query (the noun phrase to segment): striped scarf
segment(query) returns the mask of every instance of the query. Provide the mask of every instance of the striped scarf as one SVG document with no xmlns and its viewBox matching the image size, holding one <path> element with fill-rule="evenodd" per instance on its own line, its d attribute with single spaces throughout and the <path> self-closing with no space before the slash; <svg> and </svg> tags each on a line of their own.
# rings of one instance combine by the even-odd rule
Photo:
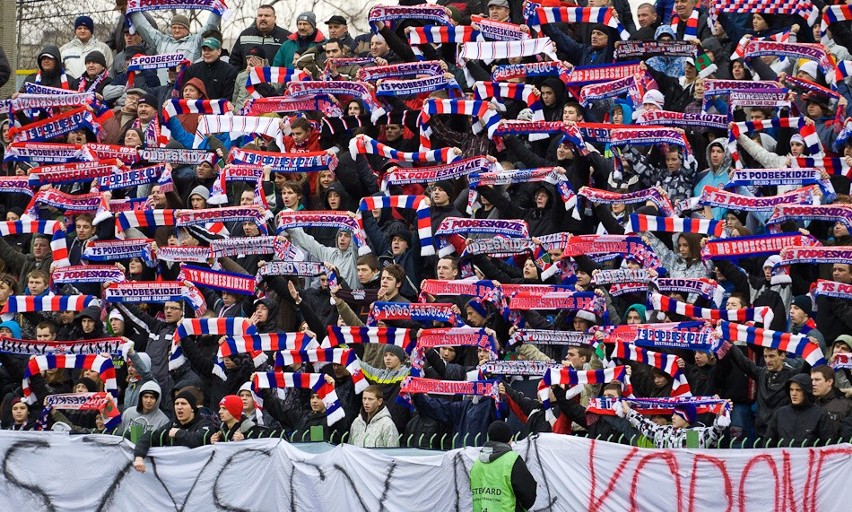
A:
<svg viewBox="0 0 852 512">
<path fill-rule="evenodd" d="M 672 385 L 671 396 L 692 396 L 690 386 L 685 376 L 676 363 L 680 358 L 672 354 L 668 354 L 656 352 L 635 346 L 629 343 L 618 342 L 613 357 L 639 362 L 654 367 L 671 376 L 673 380 Z"/>
<path fill-rule="evenodd" d="M 395 22 L 410 19 L 430 21 L 446 26 L 451 26 L 450 19 L 444 7 L 436 5 L 418 5 L 414 6 L 400 5 L 377 5 L 370 9 L 368 18 L 374 33 L 377 32 L 375 22 L 380 21 L 386 22 L 388 21 Z"/>
<path fill-rule="evenodd" d="M 670 126 L 684 126 L 694 128 L 703 128 L 726 129 L 728 125 L 727 115 L 718 114 L 690 113 L 675 112 L 660 110 L 644 110 L 636 121 L 638 125 Z"/>
<path fill-rule="evenodd" d="M 350 374 L 354 385 L 355 394 L 361 393 L 369 384 L 361 368 L 361 363 L 354 350 L 343 348 L 334 348 L 324 349 L 320 348 L 307 350 L 283 350 L 276 353 L 275 368 L 282 368 L 292 366 L 301 366 L 306 364 L 329 363 L 338 364 L 345 367 Z"/>
<path fill-rule="evenodd" d="M 820 243 L 810 235 L 805 236 L 798 233 L 774 234 L 721 239 L 708 241 L 702 251 L 702 259 L 736 259 L 771 255 L 778 254 L 787 247 L 794 246 L 802 246 L 811 247 Z"/>
<path fill-rule="evenodd" d="M 118 394 L 115 371 L 111 358 L 96 354 L 48 354 L 44 355 L 32 355 L 24 371 L 22 390 L 25 401 L 30 404 L 34 404 L 37 398 L 30 388 L 30 381 L 31 377 L 49 369 L 58 368 L 66 369 L 93 370 L 98 372 L 106 390 L 114 401 Z"/>
<path fill-rule="evenodd" d="M 725 222 L 707 219 L 680 218 L 678 217 L 664 217 L 635 214 L 630 214 L 629 219 L 628 230 L 636 233 L 649 231 L 675 233 L 700 233 L 720 237 L 724 236 Z"/>
<path fill-rule="evenodd" d="M 178 10 L 182 9 L 191 10 L 206 10 L 211 11 L 215 14 L 221 16 L 228 10 L 224 0 L 127 0 L 127 5 L 126 12 L 128 15 L 134 12 L 143 12 L 155 10 Z"/>
<path fill-rule="evenodd" d="M 559 363 L 544 361 L 520 360 L 495 360 L 480 364 L 477 368 L 480 380 L 492 375 L 517 376 L 539 377 L 549 370 L 559 370 L 564 367 Z"/>
<path fill-rule="evenodd" d="M 835 371 L 846 370 L 852 370 L 852 355 L 848 354 L 841 353 L 837 353 L 833 355 L 833 361 L 831 362 L 831 366 Z"/>
<path fill-rule="evenodd" d="M 385 302 L 376 301 L 371 305 L 367 325 L 371 327 L 375 326 L 380 322 L 399 320 L 404 320 L 424 323 L 435 322 L 448 323 L 458 326 L 464 325 L 462 320 L 453 310 L 453 304 L 433 303 L 422 304 L 418 303 L 407 303 Z"/>
<path fill-rule="evenodd" d="M 245 88 L 249 95 L 253 98 L 259 98 L 262 96 L 256 90 L 256 85 L 265 83 L 286 84 L 293 82 L 312 81 L 310 73 L 297 69 L 289 69 L 285 67 L 254 67 L 249 70 Z"/>
<path fill-rule="evenodd" d="M 248 150 L 234 147 L 230 151 L 228 157 L 229 163 L 252 165 L 261 167 L 270 166 L 275 173 L 294 173 L 317 172 L 323 170 L 335 170 L 338 162 L 336 155 L 331 155 L 324 151 L 299 153 L 283 153 Z"/>
<path fill-rule="evenodd" d="M 100 125 L 95 119 L 91 111 L 87 110 L 87 107 L 79 107 L 52 117 L 20 127 L 12 126 L 8 131 L 8 135 L 15 143 L 52 140 L 84 127 L 96 134 L 100 134 Z"/>
<path fill-rule="evenodd" d="M 613 174 L 613 179 L 620 180 L 622 175 L 621 146 L 655 146 L 661 144 L 666 144 L 682 148 L 684 162 L 691 158 L 689 142 L 686 138 L 684 130 L 677 128 L 661 128 L 643 127 L 641 128 L 615 128 L 610 131 L 610 146 L 613 150 L 615 166 Z"/>
<path fill-rule="evenodd" d="M 577 88 L 592 83 L 613 81 L 637 74 L 642 72 L 638 63 L 619 63 L 617 64 L 599 64 L 573 67 L 563 80 L 567 86 Z"/>
<path fill-rule="evenodd" d="M 558 60 L 556 53 L 556 45 L 547 37 L 510 41 L 465 42 L 460 44 L 459 61 L 480 60 L 487 62 L 519 57 L 531 57 L 545 55 L 554 61 Z"/>
<path fill-rule="evenodd" d="M 374 123 L 380 116 L 385 114 L 385 110 L 381 106 L 376 98 L 371 85 L 367 83 L 361 82 L 326 81 L 313 81 L 309 82 L 292 82 L 287 86 L 286 95 L 293 98 L 297 98 L 322 94 L 333 96 L 343 96 L 360 98 L 364 104 L 368 107 L 371 112 L 371 119 Z"/>
<path fill-rule="evenodd" d="M 169 210 L 135 210 L 120 212 L 116 217 L 116 229 L 118 238 L 123 238 L 123 231 L 132 228 L 150 228 L 162 226 L 175 226 L 175 210 L 167 209 Z"/>
<path fill-rule="evenodd" d="M 104 262 L 111 262 L 134 258 L 139 258 L 149 266 L 156 266 L 155 259 L 152 248 L 153 240 L 149 239 L 131 239 L 127 240 L 92 240 L 87 242 L 84 247 L 81 256 L 85 261 Z"/>
<path fill-rule="evenodd" d="M 326 382 L 324 374 L 314 373 L 255 372 L 251 377 L 253 391 L 258 392 L 262 389 L 287 388 L 309 389 L 316 393 L 323 402 L 326 408 L 326 422 L 330 426 L 345 418 L 345 412 L 339 402 L 338 397 L 333 385 Z"/>
<path fill-rule="evenodd" d="M 83 160 L 102 160 L 114 158 L 123 162 L 128 165 L 138 162 L 140 157 L 136 148 L 117 145 L 102 144 L 94 143 L 88 143 L 83 146 L 84 154 Z"/>
<path fill-rule="evenodd" d="M 545 372 L 538 386 L 538 396 L 547 419 L 552 425 L 556 420 L 550 401 L 550 387 L 558 385 L 574 386 L 583 385 L 600 385 L 615 381 L 625 382 L 627 378 L 626 366 L 616 366 L 616 367 L 598 370 L 576 370 L 572 368 L 550 369 Z"/>
<path fill-rule="evenodd" d="M 432 115 L 463 115 L 475 117 L 476 121 L 472 127 L 474 135 L 480 133 L 484 128 L 489 138 L 492 138 L 500 118 L 496 110 L 489 108 L 490 103 L 485 101 L 469 100 L 448 100 L 431 98 L 424 101 L 419 122 L 420 128 L 420 138 L 421 150 L 431 150 L 431 135 L 432 131 L 429 122 Z"/>
<path fill-rule="evenodd" d="M 489 18 L 478 15 L 471 15 L 471 23 L 478 25 L 481 33 L 486 39 L 491 40 L 503 41 L 520 40 L 530 38 L 529 34 L 521 30 L 519 25 L 509 22 L 504 22 L 493 20 Z"/>
<path fill-rule="evenodd" d="M 651 200 L 665 216 L 672 216 L 674 213 L 674 209 L 670 201 L 666 196 L 662 196 L 656 188 L 650 188 L 623 194 L 585 186 L 578 191 L 578 195 L 585 197 L 590 201 L 595 203 L 610 204 L 631 204 L 644 203 Z"/>
<path fill-rule="evenodd" d="M 394 79 L 384 79 L 377 83 L 376 88 L 376 96 L 412 96 L 435 92 L 441 90 L 445 90 L 452 96 L 458 97 L 461 93 L 461 89 L 454 78 L 448 78 L 444 75 L 431 76 L 400 80 Z"/>
<path fill-rule="evenodd" d="M 304 332 L 255 333 L 253 328 L 251 333 L 236 333 L 227 335 L 219 344 L 218 359 L 222 360 L 226 357 L 231 357 L 236 354 L 247 353 L 252 354 L 293 350 L 297 351 L 312 350 L 318 347 L 316 339 Z"/>
<path fill-rule="evenodd" d="M 127 281 L 119 283 L 112 283 L 105 288 L 104 298 L 108 303 L 157 303 L 186 301 L 195 311 L 196 316 L 201 316 L 206 310 L 205 298 L 201 293 L 192 283 L 173 281 Z"/>
<path fill-rule="evenodd" d="M 38 190 L 23 213 L 33 219 L 37 219 L 39 215 L 38 205 L 45 205 L 56 209 L 68 216 L 84 214 L 92 214 L 94 218 L 93 224 L 96 225 L 112 216 L 105 198 L 99 193 L 95 192 L 87 194 L 74 195 L 63 192 L 58 189 L 49 188 Z"/>
<path fill-rule="evenodd" d="M 546 61 L 546 62 L 500 65 L 496 66 L 492 72 L 492 81 L 501 82 L 514 79 L 522 79 L 546 76 L 558 76 L 563 82 L 567 82 L 570 70 L 562 61 Z"/>
<path fill-rule="evenodd" d="M 63 284 L 86 283 L 101 283 L 120 282 L 126 279 L 123 271 L 115 266 L 101 265 L 76 265 L 59 268 L 55 268 L 51 273 L 51 281 L 53 285 Z"/>
<path fill-rule="evenodd" d="M 63 66 L 60 66 L 60 83 L 61 85 L 60 90 L 66 91 L 70 91 L 70 86 L 68 78 Z M 35 76 L 34 83 L 36 85 L 40 85 L 42 82 L 42 75 L 40 70 Z"/>
<path fill-rule="evenodd" d="M 119 190 L 149 184 L 155 182 L 160 185 L 163 192 L 169 192 L 173 190 L 173 182 L 170 170 L 166 163 L 136 169 L 130 168 L 115 168 L 111 174 L 97 178 L 97 185 L 98 189 L 103 191 L 110 190 Z"/>
<path fill-rule="evenodd" d="M 381 188 L 382 192 L 387 193 L 389 186 L 412 184 L 419 184 L 444 180 L 452 180 L 475 173 L 487 172 L 495 168 L 494 164 L 484 157 L 480 156 L 445 164 L 411 169 L 409 168 L 396 167 L 382 177 Z"/>
<path fill-rule="evenodd" d="M 67 242 L 62 225 L 59 221 L 10 221 L 0 222 L 0 236 L 6 236 L 20 234 L 34 234 L 38 233 L 52 236 L 50 244 L 52 254 L 53 264 L 56 267 L 64 267 L 69 266 Z"/>
<path fill-rule="evenodd" d="M 780 254 L 782 258 L 780 265 L 786 266 L 796 264 L 834 264 L 836 263 L 852 265 L 852 249 L 844 249 L 837 247 L 818 247 L 788 246 L 781 250 Z"/>
<path fill-rule="evenodd" d="M 428 44 L 455 44 L 482 40 L 482 34 L 470 26 L 428 26 L 424 27 L 416 27 L 407 32 L 408 45 L 413 46 Z M 359 75 L 359 80 L 363 80 Z"/>
<path fill-rule="evenodd" d="M 365 234 L 358 224 L 356 220 L 345 214 L 342 214 L 338 211 L 331 210 L 327 211 L 282 211 L 278 216 L 278 227 L 277 231 L 280 235 L 284 230 L 293 228 L 316 227 L 329 227 L 339 229 L 343 229 L 351 232 L 355 243 L 358 248 L 359 255 L 367 254 L 371 251 Z"/>
<path fill-rule="evenodd" d="M 499 306 L 504 304 L 504 298 L 501 284 L 486 280 L 477 281 L 459 280 L 446 280 L 428 279 L 421 282 L 420 293 L 420 298 L 419 302 L 428 302 L 428 295 L 435 296 L 458 296 L 467 295 L 491 302 Z"/>
<path fill-rule="evenodd" d="M 90 306 L 99 306 L 100 302 L 97 297 L 88 295 L 43 295 L 39 296 L 23 295 L 12 295 L 7 300 L 0 313 L 20 313 L 43 312 L 74 311 L 81 311 Z"/>
<path fill-rule="evenodd" d="M 80 77 L 78 85 L 78 92 L 95 92 L 100 83 L 110 76 L 109 70 L 105 69 L 102 73 L 93 78 L 89 78 L 87 74 L 85 73 Z"/>
<path fill-rule="evenodd" d="M 316 112 L 320 112 L 327 116 L 335 117 L 342 116 L 343 113 L 338 104 L 332 102 L 327 96 L 321 95 L 311 98 L 306 98 L 294 99 L 283 97 L 266 97 L 250 99 L 243 109 L 240 111 L 240 115 L 245 115 L 249 116 L 270 113 L 299 112 L 307 111 Z"/>
<path fill-rule="evenodd" d="M 635 59 L 645 60 L 649 58 L 657 56 L 662 57 L 690 57 L 695 58 L 697 55 L 697 49 L 695 45 L 683 42 L 675 41 L 623 41 L 615 49 L 614 57 L 616 60 Z"/>
<path fill-rule="evenodd" d="M 440 61 L 423 61 L 419 62 L 410 62 L 386 65 L 384 66 L 372 66 L 359 69 L 357 77 L 359 81 L 370 82 L 382 79 L 395 78 L 413 78 L 419 76 L 434 76 L 443 75 L 444 71 Z M 444 28 L 442 27 L 426 27 L 429 28 Z"/>
<path fill-rule="evenodd" d="M 540 295 L 527 295 L 523 294 L 513 295 L 509 301 L 509 309 L 513 311 L 548 310 L 560 310 L 585 311 L 603 319 L 606 315 L 606 307 L 603 299 L 595 296 L 593 292 L 551 292 Z"/>
<path fill-rule="evenodd" d="M 818 343 L 811 343 L 807 336 L 775 331 L 724 321 L 720 322 L 719 328 L 722 338 L 732 343 L 738 342 L 751 344 L 767 348 L 771 348 L 794 354 L 805 359 L 812 367 L 825 363 L 824 355 Z"/>
<path fill-rule="evenodd" d="M 189 281 L 197 286 L 234 294 L 254 296 L 256 284 L 254 276 L 243 274 L 239 274 L 182 264 L 177 279 Z M 202 248 L 207 250 L 209 253 L 209 248 Z"/>
<path fill-rule="evenodd" d="M 430 328 L 422 329 L 418 334 L 415 348 L 411 355 L 411 376 L 421 376 L 427 352 L 434 348 L 450 346 L 455 347 L 475 347 L 489 350 L 492 360 L 496 355 L 496 344 L 494 338 L 486 333 L 483 328 L 460 327 L 453 327 L 449 328 Z"/>
<path fill-rule="evenodd" d="M 265 210 L 269 210 L 268 205 L 265 199 L 265 195 L 262 191 L 262 183 L 264 176 L 264 171 L 262 167 L 254 165 L 231 164 L 227 166 L 220 172 L 217 180 L 215 180 L 211 188 L 210 197 L 206 203 L 216 205 L 228 203 L 226 192 L 228 182 L 247 182 L 253 184 L 255 193 L 254 204 L 262 206 Z"/>
<path fill-rule="evenodd" d="M 821 177 L 820 170 L 815 168 L 807 168 L 791 169 L 786 168 L 782 169 L 735 169 L 731 171 L 730 179 L 724 186 L 724 188 L 733 188 L 743 186 L 774 186 L 807 185 L 820 184 L 826 187 L 831 186 L 830 182 L 824 183 Z"/>
<path fill-rule="evenodd" d="M 730 409 L 731 405 L 726 399 L 720 399 L 709 397 L 668 397 L 646 398 L 624 397 L 613 399 L 602 397 L 594 397 L 589 400 L 587 412 L 599 415 L 616 416 L 616 409 L 621 407 L 620 400 L 630 403 L 632 409 L 645 416 L 671 415 L 674 408 L 684 404 L 691 404 L 695 406 L 697 414 L 720 414 Z"/>
<path fill-rule="evenodd" d="M 3 337 L 0 341 L 0 352 L 22 355 L 73 354 L 102 354 L 107 353 L 126 360 L 129 344 L 125 342 L 123 338 L 117 337 L 104 338 L 76 341 L 45 341 L 25 340 Z"/>
<path fill-rule="evenodd" d="M 391 160 L 409 162 L 421 164 L 424 163 L 451 163 L 456 161 L 461 155 L 461 153 L 450 147 L 413 153 L 400 151 L 367 136 L 363 135 L 359 135 L 350 139 L 349 146 L 349 151 L 354 160 L 358 154 L 368 154 L 379 155 Z"/>
<path fill-rule="evenodd" d="M 770 325 L 774 317 L 772 309 L 766 306 L 733 310 L 722 310 L 698 307 L 658 293 L 652 293 L 648 295 L 647 305 L 654 310 L 677 314 L 686 317 L 717 321 L 721 320 L 739 322 L 756 322 L 765 325 Z"/>
<path fill-rule="evenodd" d="M 29 178 L 26 176 L 10 176 L 8 177 L 0 177 L 0 193 L 7 194 L 23 194 L 31 197 L 35 194 L 29 184 Z"/>
<path fill-rule="evenodd" d="M 618 32 L 621 39 L 626 41 L 631 35 L 621 24 L 614 9 L 610 7 L 538 7 L 535 11 L 535 16 L 527 19 L 527 24 L 538 31 L 541 24 L 562 23 L 581 23 L 602 24 L 614 29 Z"/>
<path fill-rule="evenodd" d="M 411 337 L 409 329 L 389 327 L 343 327 L 328 325 L 327 330 L 327 335 L 322 344 L 322 348 L 330 348 L 345 345 L 373 343 L 399 346 L 407 353 L 411 353 L 416 345 L 416 338 Z"/>
<path fill-rule="evenodd" d="M 662 266 L 659 258 L 650 246 L 646 244 L 638 236 L 614 235 L 582 235 L 562 236 L 558 233 L 561 236 L 547 235 L 538 238 L 547 250 L 554 248 L 563 248 L 563 258 L 567 256 L 576 256 L 584 254 L 594 255 L 615 253 L 625 255 L 629 255 L 641 262 L 644 268 L 656 268 Z"/>
<path fill-rule="evenodd" d="M 807 21 L 809 25 L 813 25 L 819 18 L 819 11 L 810 0 L 780 0 L 776 1 L 762 0 L 711 0 L 710 5 L 710 18 L 709 22 L 711 26 L 719 13 L 726 13 L 749 14 L 756 12 L 766 14 L 800 15 Z"/>
<path fill-rule="evenodd" d="M 198 100 L 170 99 L 163 107 L 163 118 L 166 123 L 173 117 L 184 114 L 197 114 L 222 115 L 229 114 L 232 109 L 231 105 L 227 99 L 208 100 Z"/>
<path fill-rule="evenodd" d="M 734 91 L 729 94 L 729 109 L 732 110 L 738 107 L 758 107 L 774 109 L 783 108 L 790 108 L 791 104 L 788 97 L 788 89 L 779 88 L 775 90 L 739 91 Z"/>
<path fill-rule="evenodd" d="M 829 174 L 833 176 L 845 176 L 852 179 L 852 168 L 846 163 L 844 158 L 840 158 L 824 157 L 820 158 L 806 157 L 797 157 L 791 159 L 791 167 L 797 168 L 806 168 L 813 167 L 824 170 Z"/>
<path fill-rule="evenodd" d="M 208 135 L 218 133 L 229 133 L 232 140 L 238 135 L 258 134 L 274 139 L 279 148 L 284 148 L 283 134 L 277 117 L 238 116 L 228 115 L 203 115 L 199 117 L 197 129 L 193 143 L 194 148 L 200 147 Z"/>
<path fill-rule="evenodd" d="M 684 41 L 698 41 L 697 29 L 699 20 L 699 10 L 694 8 L 685 22 L 685 26 L 683 38 Z M 671 14 L 671 27 L 677 35 L 679 25 L 682 21 L 674 9 Z"/>
<path fill-rule="evenodd" d="M 649 75 L 646 73 L 626 77 L 613 81 L 594 84 L 589 84 L 582 87 L 579 98 L 580 102 L 583 106 L 587 107 L 594 102 L 611 98 L 627 93 L 634 104 L 641 104 L 642 99 L 646 89 L 645 84 L 649 84 Z"/>
<path fill-rule="evenodd" d="M 415 209 L 417 221 L 417 233 L 421 247 L 421 256 L 430 256 L 435 253 L 432 235 L 430 207 L 424 195 L 395 195 L 393 196 L 369 196 L 361 199 L 356 218 L 361 229 L 363 230 L 362 212 L 375 209 L 396 208 Z"/>
<path fill-rule="evenodd" d="M 526 343 L 538 345 L 553 346 L 597 347 L 600 343 L 595 339 L 592 333 L 573 331 L 558 331 L 543 329 L 517 329 L 511 337 L 509 341 L 509 346 L 514 347 Z"/>
<path fill-rule="evenodd" d="M 256 328 L 245 317 L 233 317 L 231 318 L 184 318 L 179 322 L 173 335 L 169 361 L 169 369 L 174 370 L 181 367 L 186 361 L 180 343 L 181 339 L 191 336 L 235 336 L 256 333 Z"/>
<path fill-rule="evenodd" d="M 852 285 L 828 280 L 819 279 L 812 287 L 812 292 L 815 297 L 824 296 L 846 299 L 847 300 L 852 299 Z M 810 319 L 806 324 L 809 325 L 814 319 Z M 806 334 L 806 332 L 803 328 L 802 334 Z"/>
<path fill-rule="evenodd" d="M 3 100 L 6 107 L 6 114 L 17 111 L 21 111 L 35 109 L 43 109 L 65 107 L 79 107 L 88 105 L 94 101 L 95 97 L 93 92 L 83 92 L 85 93 L 59 94 L 40 94 L 20 93 L 15 99 Z"/>
<path fill-rule="evenodd" d="M 852 230 L 852 206 L 843 204 L 835 205 L 810 205 L 806 206 L 794 205 L 780 205 L 776 206 L 771 217 L 766 222 L 767 225 L 782 223 L 788 221 L 815 220 L 828 222 L 832 224 L 839 222 L 846 226 L 848 230 Z"/>
<path fill-rule="evenodd" d="M 46 143 L 35 142 L 19 143 L 14 142 L 6 147 L 5 153 L 3 157 L 4 161 L 48 163 L 62 163 L 76 161 L 85 161 L 95 159 L 83 152 L 83 146 L 68 144 Z"/>
<path fill-rule="evenodd" d="M 762 40 L 751 40 L 746 44 L 743 54 L 746 60 L 763 56 L 789 57 L 796 60 L 802 58 L 816 61 L 826 77 L 831 78 L 835 76 L 834 58 L 825 48 L 822 44 L 781 42 Z"/>
<path fill-rule="evenodd" d="M 777 205 L 808 205 L 813 204 L 814 200 L 813 192 L 816 187 L 812 185 L 780 195 L 763 197 L 753 197 L 736 194 L 713 187 L 706 186 L 698 200 L 698 204 L 706 206 L 754 212 L 772 212 Z"/>
<path fill-rule="evenodd" d="M 469 179 L 468 213 L 472 213 L 478 206 L 478 193 L 475 187 L 484 186 L 494 186 L 520 183 L 545 182 L 555 186 L 564 204 L 566 210 L 574 210 L 574 218 L 579 219 L 579 214 L 576 209 L 577 199 L 566 176 L 553 167 L 548 168 L 504 170 L 471 175 Z"/>
<path fill-rule="evenodd" d="M 206 264 L 210 264 L 213 257 L 209 247 L 202 246 L 198 247 L 170 246 L 158 248 L 156 255 L 159 262 L 177 262 L 182 263 L 189 262 Z M 185 279 L 182 275 L 178 279 Z"/>
<path fill-rule="evenodd" d="M 750 132 L 766 130 L 772 128 L 778 129 L 781 128 L 798 129 L 800 133 L 803 137 L 808 150 L 811 156 L 821 152 L 821 145 L 816 130 L 815 125 L 806 123 L 804 117 L 789 117 L 785 118 L 776 118 L 759 121 L 738 122 L 730 125 L 728 140 L 728 148 L 731 153 L 732 158 L 737 168 L 742 168 L 736 142 L 738 137 L 742 134 Z"/>
<path fill-rule="evenodd" d="M 456 249 L 449 239 L 453 235 L 488 234 L 498 236 L 505 236 L 513 238 L 529 238 L 529 230 L 526 222 L 521 220 L 473 219 L 457 217 L 447 217 L 442 221 L 434 235 L 439 247 L 438 254 L 443 257 L 453 253 Z"/>
<path fill-rule="evenodd" d="M 281 240 L 274 236 L 258 236 L 256 237 L 241 237 L 229 239 L 215 240 L 211 243 L 210 248 L 213 254 L 217 258 L 223 256 L 252 255 L 257 255 L 274 254 L 276 259 L 281 260 L 290 259 L 291 245 L 289 241 Z"/>
<path fill-rule="evenodd" d="M 532 121 L 543 121 L 544 119 L 541 101 L 540 100 L 540 91 L 533 85 L 518 83 L 496 82 L 480 82 L 474 83 L 474 96 L 476 100 L 486 100 L 489 98 L 493 98 L 501 102 L 507 99 L 519 102 L 524 102 L 533 112 Z"/>
<path fill-rule="evenodd" d="M 195 210 L 175 210 L 174 218 L 176 227 L 197 226 L 204 226 L 212 222 L 219 222 L 223 223 L 252 221 L 256 223 L 261 233 L 265 235 L 267 231 L 264 216 L 256 207 L 250 206 L 233 206 L 231 207 L 211 208 Z"/>
<path fill-rule="evenodd" d="M 486 254 L 493 258 L 505 258 L 526 253 L 532 255 L 536 248 L 535 244 L 529 239 L 520 239 L 495 237 L 493 238 L 480 238 L 467 243 L 461 257 Z"/>
</svg>

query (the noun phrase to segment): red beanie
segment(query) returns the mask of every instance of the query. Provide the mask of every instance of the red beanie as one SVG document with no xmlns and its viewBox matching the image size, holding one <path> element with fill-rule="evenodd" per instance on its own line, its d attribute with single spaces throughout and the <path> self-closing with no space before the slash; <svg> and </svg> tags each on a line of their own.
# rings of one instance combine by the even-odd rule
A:
<svg viewBox="0 0 852 512">
<path fill-rule="evenodd" d="M 220 400 L 219 407 L 221 408 L 225 408 L 235 419 L 239 420 L 242 414 L 243 408 L 243 404 L 242 400 L 239 396 L 235 395 L 227 395 Z"/>
</svg>

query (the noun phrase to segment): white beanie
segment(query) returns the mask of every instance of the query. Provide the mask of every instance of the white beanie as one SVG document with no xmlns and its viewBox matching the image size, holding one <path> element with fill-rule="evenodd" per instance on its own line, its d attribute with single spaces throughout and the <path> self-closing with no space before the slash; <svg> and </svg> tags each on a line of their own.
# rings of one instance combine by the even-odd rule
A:
<svg viewBox="0 0 852 512">
<path fill-rule="evenodd" d="M 117 309 L 112 309 L 109 314 L 108 317 L 108 321 L 112 321 L 110 320 L 115 319 L 121 320 L 123 323 L 125 320 L 121 312 Z"/>
<path fill-rule="evenodd" d="M 651 104 L 655 105 L 661 109 L 665 108 L 664 107 L 665 97 L 660 91 L 655 89 L 647 90 L 642 99 L 642 104 Z"/>
<path fill-rule="evenodd" d="M 798 71 L 803 72 L 809 75 L 815 80 L 818 74 L 817 67 L 817 63 L 813 61 L 808 61 L 800 66 L 799 65 Z"/>
</svg>

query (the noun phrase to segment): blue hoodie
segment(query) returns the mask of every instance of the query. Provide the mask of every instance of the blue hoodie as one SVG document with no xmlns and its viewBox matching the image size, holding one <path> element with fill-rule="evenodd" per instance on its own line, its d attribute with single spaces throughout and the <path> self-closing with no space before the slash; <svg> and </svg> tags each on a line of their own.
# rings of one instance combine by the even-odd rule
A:
<svg viewBox="0 0 852 512">
<path fill-rule="evenodd" d="M 5 328 L 10 330 L 13 338 L 17 339 L 21 339 L 21 329 L 20 325 L 16 322 L 11 320 L 0 323 L 0 329 Z"/>
</svg>

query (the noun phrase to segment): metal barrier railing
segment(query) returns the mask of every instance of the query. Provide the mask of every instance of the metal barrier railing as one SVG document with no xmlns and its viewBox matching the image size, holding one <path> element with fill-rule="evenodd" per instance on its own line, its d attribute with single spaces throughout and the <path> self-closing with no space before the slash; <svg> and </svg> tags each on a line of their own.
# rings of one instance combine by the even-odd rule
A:
<svg viewBox="0 0 852 512">
<path fill-rule="evenodd" d="M 821 447 L 843 443 L 852 443 L 852 438 L 846 439 L 838 438 L 830 439 L 824 442 L 817 440 L 811 442 L 807 440 L 769 439 L 760 438 L 753 440 L 723 436 L 707 449 L 755 449 L 778 448 L 804 448 Z M 479 432 L 471 439 L 471 434 L 461 435 L 457 433 L 449 437 L 449 434 L 432 434 L 424 444 L 424 433 L 415 440 L 413 434 L 399 434 L 398 439 L 399 447 L 427 449 L 442 451 L 465 446 L 481 447 L 488 438 Z M 350 438 L 349 432 L 332 431 L 326 440 L 311 439 L 311 432 L 307 430 L 297 433 L 280 430 L 269 430 L 259 435 L 249 434 L 248 439 L 265 438 L 276 438 L 294 443 L 327 442 L 331 444 L 345 444 Z M 653 443 L 644 436 L 626 436 L 622 434 L 617 437 L 612 435 L 605 437 L 597 436 L 593 440 L 643 447 L 653 447 Z M 153 440 L 152 446 L 171 446 L 173 440 L 167 437 L 167 432 L 162 432 L 157 439 Z M 100 434 L 123 436 L 130 430 L 115 428 L 95 432 Z M 205 436 L 205 444 L 209 443 L 211 432 Z M 521 437 L 519 432 L 512 438 L 515 442 Z M 697 445 L 691 447 L 688 442 L 687 448 L 697 448 Z M 468 444 L 469 439 L 472 443 Z"/>
</svg>

